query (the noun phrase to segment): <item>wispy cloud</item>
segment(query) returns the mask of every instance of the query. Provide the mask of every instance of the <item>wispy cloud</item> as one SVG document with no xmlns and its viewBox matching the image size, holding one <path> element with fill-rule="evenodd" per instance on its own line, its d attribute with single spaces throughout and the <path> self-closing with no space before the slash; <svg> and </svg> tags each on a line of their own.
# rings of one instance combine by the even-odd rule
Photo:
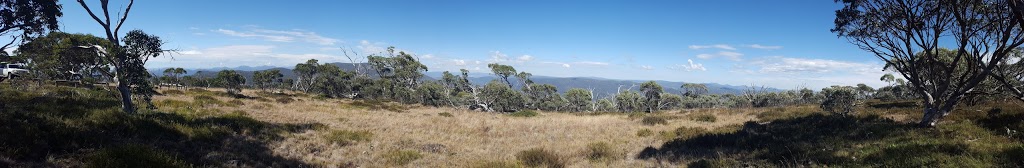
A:
<svg viewBox="0 0 1024 168">
<path fill-rule="evenodd" d="M 702 65 L 704 64 L 696 63 L 691 59 L 687 59 L 688 64 L 679 64 L 671 66 L 669 66 L 669 69 L 675 69 L 689 71 L 698 71 L 696 70 L 702 71 L 706 71 L 706 68 Z"/>
<path fill-rule="evenodd" d="M 781 46 L 769 46 L 757 44 L 752 44 L 754 45 L 749 45 L 748 47 L 757 49 L 772 50 L 784 48 Z"/>
<path fill-rule="evenodd" d="M 744 54 L 736 52 L 728 51 L 720 51 L 720 52 L 713 54 L 700 54 L 696 55 L 697 58 L 704 59 L 711 59 L 721 57 L 734 61 L 743 61 L 742 57 Z"/>
<path fill-rule="evenodd" d="M 715 48 L 727 50 L 736 50 L 736 48 L 732 46 L 724 44 L 717 44 L 713 45 L 690 45 L 689 48 L 692 49 L 696 50 L 710 48 Z"/>
<path fill-rule="evenodd" d="M 604 62 L 586 61 L 581 61 L 579 62 L 573 62 L 573 64 L 582 65 L 600 66 L 606 66 L 611 64 Z"/>
<path fill-rule="evenodd" d="M 873 64 L 822 59 L 810 59 L 775 56 L 751 62 L 751 65 L 758 66 L 760 72 L 767 73 L 820 73 L 841 72 L 864 73 L 876 71 L 881 71 L 881 66 Z"/>
<path fill-rule="evenodd" d="M 218 29 L 212 31 L 230 36 L 250 38 L 259 38 L 267 41 L 280 42 L 292 42 L 299 41 L 322 45 L 333 45 L 341 40 L 321 36 L 314 32 L 298 30 L 291 30 L 287 31 L 281 30 L 255 29 L 244 31 L 240 31 L 225 29 Z"/>
<path fill-rule="evenodd" d="M 645 65 L 641 65 L 640 68 L 644 70 L 653 70 L 654 68 L 653 66 Z"/>
</svg>

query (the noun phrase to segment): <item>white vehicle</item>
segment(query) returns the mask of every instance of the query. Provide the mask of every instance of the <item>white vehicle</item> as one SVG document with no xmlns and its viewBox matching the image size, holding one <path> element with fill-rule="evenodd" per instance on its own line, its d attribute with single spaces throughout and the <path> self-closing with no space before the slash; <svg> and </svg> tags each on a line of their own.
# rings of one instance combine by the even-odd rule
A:
<svg viewBox="0 0 1024 168">
<path fill-rule="evenodd" d="M 26 74 L 30 72 L 25 68 L 25 64 L 19 63 L 0 63 L 0 77 L 7 78 L 13 78 L 26 75 Z"/>
</svg>

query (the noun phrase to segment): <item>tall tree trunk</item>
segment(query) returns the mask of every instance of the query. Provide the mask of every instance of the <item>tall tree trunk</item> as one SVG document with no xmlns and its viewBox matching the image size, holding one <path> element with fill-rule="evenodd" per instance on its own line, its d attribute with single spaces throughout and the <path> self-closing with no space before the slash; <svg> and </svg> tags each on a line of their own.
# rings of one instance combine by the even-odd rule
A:
<svg viewBox="0 0 1024 168">
<path fill-rule="evenodd" d="M 133 114 L 135 113 L 135 109 L 133 103 L 131 99 L 131 91 L 130 86 L 128 86 L 127 82 L 118 82 L 118 84 L 117 88 L 120 93 L 123 111 L 129 114 Z"/>
</svg>

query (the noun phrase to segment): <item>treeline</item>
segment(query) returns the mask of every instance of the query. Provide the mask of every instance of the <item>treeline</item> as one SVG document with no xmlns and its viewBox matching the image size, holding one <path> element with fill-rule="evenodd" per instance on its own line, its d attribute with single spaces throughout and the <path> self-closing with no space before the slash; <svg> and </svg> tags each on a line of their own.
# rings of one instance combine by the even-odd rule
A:
<svg viewBox="0 0 1024 168">
<path fill-rule="evenodd" d="M 232 70 L 219 71 L 216 76 L 181 76 L 185 71 L 180 68 L 170 68 L 164 71 L 164 77 L 153 79 L 160 83 L 178 86 L 203 87 L 223 87 L 231 94 L 240 94 L 240 88 L 248 88 L 271 92 L 280 92 L 285 90 L 298 91 L 330 98 L 384 100 L 439 107 L 443 106 L 485 111 L 512 112 L 523 110 L 534 110 L 576 112 L 653 112 L 665 110 L 700 108 L 778 107 L 799 104 L 821 104 L 826 109 L 852 107 L 861 100 L 875 98 L 891 100 L 912 99 L 915 95 L 902 80 L 887 74 L 880 79 L 891 84 L 877 90 L 864 84 L 853 86 L 835 86 L 816 91 L 806 88 L 777 92 L 772 92 L 763 87 L 750 87 L 741 94 L 709 94 L 706 86 L 702 84 L 688 83 L 678 86 L 682 92 L 677 94 L 666 92 L 664 87 L 651 80 L 638 85 L 620 89 L 617 93 L 602 97 L 590 90 L 582 88 L 571 88 L 561 95 L 554 85 L 533 82 L 531 73 L 518 71 L 512 66 L 493 63 L 488 65 L 495 79 L 483 86 L 470 83 L 468 70 L 463 69 L 458 72 L 444 72 L 439 80 L 423 80 L 428 67 L 419 62 L 413 55 L 403 52 L 396 52 L 392 46 L 383 54 L 369 56 L 366 66 L 357 65 L 355 70 L 347 71 L 333 64 L 321 64 L 315 58 L 294 66 L 294 79 L 285 79 L 280 70 L 255 71 L 249 82 L 237 72 Z M 365 72 L 375 72 L 373 76 Z"/>
</svg>

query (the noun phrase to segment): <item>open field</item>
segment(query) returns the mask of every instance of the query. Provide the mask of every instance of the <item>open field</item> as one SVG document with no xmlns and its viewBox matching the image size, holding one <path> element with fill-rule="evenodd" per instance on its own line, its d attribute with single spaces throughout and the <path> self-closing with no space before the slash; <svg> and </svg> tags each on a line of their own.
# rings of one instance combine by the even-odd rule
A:
<svg viewBox="0 0 1024 168">
<path fill-rule="evenodd" d="M 1 137 L 0 164 L 15 166 L 78 166 L 95 167 L 153 165 L 179 166 L 372 167 L 588 167 L 763 166 L 927 166 L 1020 166 L 1024 151 L 1021 136 L 1014 131 L 1023 128 L 1021 106 L 1016 103 L 962 108 L 936 129 L 915 128 L 909 123 L 919 117 L 913 103 L 887 103 L 872 101 L 857 109 L 862 113 L 849 117 L 823 114 L 814 104 L 781 108 L 699 109 L 660 112 L 651 114 L 539 112 L 533 117 L 381 102 L 320 98 L 297 94 L 272 94 L 250 90 L 242 92 L 252 97 L 238 99 L 225 96 L 222 91 L 201 89 L 165 90 L 153 100 L 158 109 L 134 115 L 121 114 L 109 91 L 47 86 L 24 92 L 3 85 L 4 105 L 0 130 L 7 136 Z"/>
</svg>

